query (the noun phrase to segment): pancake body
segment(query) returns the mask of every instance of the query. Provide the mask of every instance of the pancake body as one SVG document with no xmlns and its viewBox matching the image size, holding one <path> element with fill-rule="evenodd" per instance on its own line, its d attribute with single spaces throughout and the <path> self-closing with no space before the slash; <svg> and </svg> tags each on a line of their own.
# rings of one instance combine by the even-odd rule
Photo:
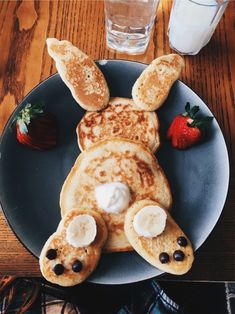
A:
<svg viewBox="0 0 235 314">
<path fill-rule="evenodd" d="M 60 196 L 60 201 L 61 213 L 63 217 L 69 210 L 75 207 L 97 210 L 102 216 L 106 222 L 109 234 L 104 250 L 109 252 L 133 250 L 127 239 L 124 232 L 124 223 L 125 211 L 120 213 L 111 214 L 104 211 L 98 207 L 95 195 L 95 187 L 102 184 L 112 182 L 121 182 L 125 183 L 129 186 L 131 194 L 131 200 L 129 206 L 137 200 L 149 198 L 159 202 L 165 208 L 170 209 L 172 202 L 172 198 L 170 188 L 167 180 L 163 172 L 154 155 L 142 144 L 128 140 L 119 138 L 112 138 L 96 143 L 84 152 L 80 154 L 65 181 Z"/>
<path fill-rule="evenodd" d="M 142 73 L 133 86 L 132 91 L 132 96 L 135 103 L 140 109 L 148 111 L 152 111 L 158 109 L 165 101 L 174 82 L 180 77 L 181 71 L 184 66 L 184 61 L 182 57 L 176 54 L 168 54 L 160 57 L 152 61 L 148 66 Z"/>
<path fill-rule="evenodd" d="M 111 136 L 114 137 L 120 137 L 143 143 L 146 146 L 154 153 L 160 145 L 160 139 L 158 130 L 159 128 L 159 123 L 157 115 L 155 112 L 147 112 L 138 109 L 132 99 L 115 97 L 110 99 L 108 107 L 99 112 L 87 112 L 77 126 L 77 130 L 78 143 L 81 150 L 82 151 L 88 148 L 93 144 L 99 141 L 107 138 Z"/>
<path fill-rule="evenodd" d="M 125 219 L 125 233 L 129 241 L 138 254 L 142 256 L 147 262 L 163 271 L 173 274 L 180 275 L 185 273 L 191 268 L 194 258 L 192 246 L 189 240 L 167 211 L 166 210 L 167 217 L 166 226 L 164 231 L 159 235 L 153 238 L 148 238 L 140 236 L 137 234 L 133 226 L 133 220 L 136 213 L 145 206 L 154 205 L 162 206 L 157 203 L 150 200 L 142 200 L 133 204 L 128 210 Z M 173 253 L 177 250 L 181 250 L 185 255 L 184 261 L 176 261 L 173 257 Z M 161 263 L 159 259 L 159 253 L 166 252 L 170 257 L 169 263 Z M 180 246 L 177 242 L 177 238 L 181 236 L 185 237 L 187 240 L 187 246 L 185 247 Z"/>
<path fill-rule="evenodd" d="M 56 67 L 62 79 L 70 90 L 74 99 L 78 102 L 80 106 L 87 110 L 93 111 L 100 110 L 108 105 L 109 95 L 109 90 L 105 79 L 102 73 L 93 60 L 67 40 L 60 41 L 54 38 L 48 38 L 47 41 L 48 53 L 53 58 L 56 63 Z"/>
<path fill-rule="evenodd" d="M 59 225 L 55 233 L 51 235 L 45 244 L 41 252 L 39 262 L 41 271 L 46 280 L 62 286 L 72 286 L 83 282 L 93 271 L 95 269 L 100 258 L 102 248 L 107 238 L 107 229 L 104 221 L 98 212 L 77 209 L 73 209 L 64 216 Z M 88 246 L 81 248 L 76 248 L 68 243 L 66 240 L 66 229 L 73 218 L 81 214 L 89 214 L 95 219 L 97 228 L 97 234 L 94 241 Z M 56 275 L 53 270 L 53 267 L 57 264 L 62 264 L 65 269 L 64 273 L 60 275 Z M 77 260 L 81 261 L 82 265 L 82 268 L 80 272 L 74 272 L 72 269 L 72 263 Z M 46 256 L 48 249 L 55 249 L 57 253 L 56 259 L 51 260 L 46 257 Z"/>
</svg>

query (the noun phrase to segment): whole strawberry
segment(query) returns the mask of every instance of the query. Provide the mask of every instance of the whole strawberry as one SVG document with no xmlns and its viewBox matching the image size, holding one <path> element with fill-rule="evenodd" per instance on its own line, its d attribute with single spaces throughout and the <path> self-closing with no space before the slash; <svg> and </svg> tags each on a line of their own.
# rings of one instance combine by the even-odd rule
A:
<svg viewBox="0 0 235 314">
<path fill-rule="evenodd" d="M 199 118 L 194 116 L 200 111 L 199 106 L 195 106 L 190 109 L 190 104 L 188 101 L 185 107 L 186 112 L 182 114 L 176 116 L 172 122 L 167 132 L 167 139 L 171 140 L 172 146 L 179 149 L 186 149 L 194 145 L 200 141 L 204 137 L 206 129 L 213 118 L 213 117 L 205 117 Z"/>
<path fill-rule="evenodd" d="M 18 141 L 22 144 L 38 150 L 45 150 L 51 148 L 56 145 L 57 141 L 57 124 L 55 116 L 51 113 L 43 112 L 44 103 L 40 103 L 32 105 L 28 103 L 19 113 L 16 119 L 16 136 Z"/>
</svg>

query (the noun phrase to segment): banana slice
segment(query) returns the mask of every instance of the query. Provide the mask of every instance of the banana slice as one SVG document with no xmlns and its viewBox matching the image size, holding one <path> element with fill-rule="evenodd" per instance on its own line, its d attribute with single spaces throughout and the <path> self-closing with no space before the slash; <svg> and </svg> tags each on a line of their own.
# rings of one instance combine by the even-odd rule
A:
<svg viewBox="0 0 235 314">
<path fill-rule="evenodd" d="M 74 218 L 70 223 L 67 229 L 66 236 L 66 238 L 67 242 L 76 248 L 83 247 L 87 246 L 93 242 L 96 236 L 97 232 L 97 228 L 95 219 L 90 215 L 86 214 L 82 214 Z"/>
<path fill-rule="evenodd" d="M 162 233 L 165 229 L 167 216 L 165 211 L 160 207 L 156 205 L 152 206 L 146 206 L 141 209 L 134 217 L 133 224 L 133 226 L 136 232 L 139 236 L 147 237 L 150 238 L 155 237 Z"/>
</svg>

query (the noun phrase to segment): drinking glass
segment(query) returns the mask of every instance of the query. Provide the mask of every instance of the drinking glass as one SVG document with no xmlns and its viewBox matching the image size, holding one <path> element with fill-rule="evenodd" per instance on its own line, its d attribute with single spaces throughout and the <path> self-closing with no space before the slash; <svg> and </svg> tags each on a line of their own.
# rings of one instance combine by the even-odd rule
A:
<svg viewBox="0 0 235 314">
<path fill-rule="evenodd" d="M 107 46 L 112 49 L 131 54 L 140 54 L 144 53 L 148 45 L 151 33 L 154 23 L 159 0 L 105 0 L 105 13 L 106 35 Z"/>
<path fill-rule="evenodd" d="M 174 0 L 170 16 L 170 19 L 168 29 L 169 43 L 171 48 L 182 54 L 195 55 L 208 43 L 212 36 L 216 27 L 222 16 L 229 1 L 221 0 Z"/>
</svg>

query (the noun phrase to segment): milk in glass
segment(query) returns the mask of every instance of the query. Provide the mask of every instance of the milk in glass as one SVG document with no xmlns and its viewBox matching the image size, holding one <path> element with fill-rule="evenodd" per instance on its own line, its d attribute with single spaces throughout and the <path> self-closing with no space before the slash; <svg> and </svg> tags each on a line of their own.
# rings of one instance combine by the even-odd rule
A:
<svg viewBox="0 0 235 314">
<path fill-rule="evenodd" d="M 177 51 L 182 54 L 189 54 L 193 55 L 198 53 L 202 47 L 204 47 L 209 41 L 229 1 L 217 0 L 174 0 L 173 6 L 171 12 L 168 31 L 169 40 L 171 48 Z"/>
</svg>

